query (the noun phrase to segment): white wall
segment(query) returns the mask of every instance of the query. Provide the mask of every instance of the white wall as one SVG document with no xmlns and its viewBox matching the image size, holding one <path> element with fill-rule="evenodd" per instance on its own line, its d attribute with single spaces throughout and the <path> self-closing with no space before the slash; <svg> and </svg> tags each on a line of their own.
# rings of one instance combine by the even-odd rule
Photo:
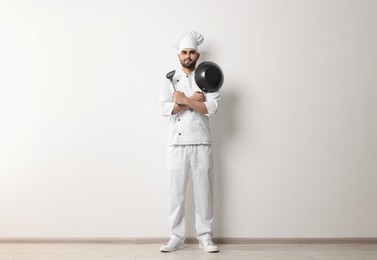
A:
<svg viewBox="0 0 377 260">
<path fill-rule="evenodd" d="M 200 1 L 88 1 L 81 0 L 63 1 L 3 1 L 0 5 L 0 238 L 32 237 L 163 237 L 168 235 L 167 213 L 167 189 L 165 167 L 165 150 L 167 135 L 167 120 L 160 116 L 157 100 L 159 86 L 166 73 L 178 65 L 176 55 L 171 47 L 172 38 L 181 30 L 195 29 L 203 33 L 206 39 L 202 47 L 202 60 L 213 60 L 223 67 L 225 77 L 219 113 L 212 118 L 216 169 L 216 237 L 377 237 L 377 113 L 377 1 L 339 0 Z M 190 199 L 188 224 L 190 228 L 189 236 L 194 236 L 192 204 Z"/>
</svg>

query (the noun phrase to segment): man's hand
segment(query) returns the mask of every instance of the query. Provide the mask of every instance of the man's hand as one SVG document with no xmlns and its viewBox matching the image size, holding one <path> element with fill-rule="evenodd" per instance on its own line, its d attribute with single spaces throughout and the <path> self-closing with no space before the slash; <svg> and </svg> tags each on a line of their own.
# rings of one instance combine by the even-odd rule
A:
<svg viewBox="0 0 377 260">
<path fill-rule="evenodd" d="M 173 99 L 176 104 L 181 105 L 187 105 L 188 101 L 188 99 L 183 92 L 177 91 L 176 90 L 173 94 Z"/>
<path fill-rule="evenodd" d="M 203 93 L 198 91 L 196 91 L 190 98 L 190 99 L 201 102 L 204 102 L 205 98 Z"/>
</svg>

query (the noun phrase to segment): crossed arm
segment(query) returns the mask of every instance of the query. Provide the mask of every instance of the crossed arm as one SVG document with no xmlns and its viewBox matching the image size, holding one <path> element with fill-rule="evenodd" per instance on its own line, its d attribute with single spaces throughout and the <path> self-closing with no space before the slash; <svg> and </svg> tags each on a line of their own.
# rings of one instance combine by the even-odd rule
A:
<svg viewBox="0 0 377 260">
<path fill-rule="evenodd" d="M 179 91 L 177 91 L 173 93 L 173 99 L 176 104 L 175 104 L 173 109 L 172 114 L 175 114 L 181 111 L 187 110 L 187 109 L 191 108 L 194 110 L 203 114 L 207 114 L 208 112 L 206 105 L 202 102 L 204 102 L 204 94 L 200 92 L 196 92 L 190 97 L 186 97 L 184 93 Z"/>
</svg>

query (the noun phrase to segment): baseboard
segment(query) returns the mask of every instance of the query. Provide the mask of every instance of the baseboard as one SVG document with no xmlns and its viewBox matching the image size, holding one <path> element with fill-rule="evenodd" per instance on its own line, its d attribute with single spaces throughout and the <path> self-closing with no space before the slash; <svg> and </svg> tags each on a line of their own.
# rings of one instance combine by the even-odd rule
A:
<svg viewBox="0 0 377 260">
<path fill-rule="evenodd" d="M 323 238 L 317 237 L 319 238 L 311 237 L 302 238 L 296 237 L 298 238 L 220 238 L 214 239 L 217 243 L 222 244 L 377 244 L 377 237 L 343 237 Z"/>
<path fill-rule="evenodd" d="M 220 244 L 377 244 L 377 237 L 363 237 L 319 238 L 249 238 L 241 237 L 243 238 L 229 237 L 218 237 L 213 239 L 214 242 Z M 66 237 L 53 237 L 55 238 L 44 237 L 34 238 L 36 237 L 0 238 L 0 243 L 113 243 L 136 244 L 157 244 L 166 243 L 167 237 L 162 238 L 158 237 L 135 237 L 137 238 L 123 237 L 116 238 L 110 237 L 76 237 L 72 238 Z M 190 237 L 184 241 L 189 244 L 197 243 L 197 239 Z"/>
</svg>

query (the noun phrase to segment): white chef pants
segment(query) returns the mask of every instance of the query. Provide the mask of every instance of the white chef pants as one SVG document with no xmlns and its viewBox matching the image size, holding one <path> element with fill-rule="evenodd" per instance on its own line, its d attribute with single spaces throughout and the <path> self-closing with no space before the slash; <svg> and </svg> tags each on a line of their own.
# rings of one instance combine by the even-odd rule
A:
<svg viewBox="0 0 377 260">
<path fill-rule="evenodd" d="M 167 150 L 168 186 L 168 218 L 171 229 L 171 235 L 185 240 L 185 207 L 186 189 L 189 176 L 191 172 L 195 202 L 195 220 L 197 236 L 198 240 L 206 239 L 212 237 L 213 212 L 213 185 L 214 181 L 213 170 L 213 160 L 212 149 L 210 145 L 177 145 L 175 146 L 169 146 Z"/>
</svg>

